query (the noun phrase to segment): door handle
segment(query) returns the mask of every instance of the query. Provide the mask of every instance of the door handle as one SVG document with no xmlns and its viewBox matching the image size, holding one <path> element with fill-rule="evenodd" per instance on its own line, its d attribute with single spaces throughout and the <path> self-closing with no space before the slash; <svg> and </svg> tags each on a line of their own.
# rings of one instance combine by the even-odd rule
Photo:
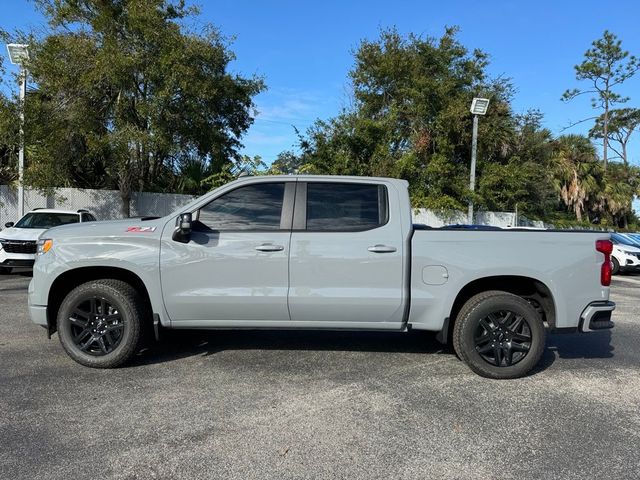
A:
<svg viewBox="0 0 640 480">
<path fill-rule="evenodd" d="M 263 244 L 258 246 L 257 247 L 256 245 L 255 250 L 262 252 L 275 252 L 284 250 L 284 246 L 280 245 L 268 244 Z"/>
<path fill-rule="evenodd" d="M 376 245 L 368 247 L 368 251 L 375 253 L 392 253 L 398 251 L 395 247 L 383 245 L 382 244 L 378 244 Z"/>
</svg>

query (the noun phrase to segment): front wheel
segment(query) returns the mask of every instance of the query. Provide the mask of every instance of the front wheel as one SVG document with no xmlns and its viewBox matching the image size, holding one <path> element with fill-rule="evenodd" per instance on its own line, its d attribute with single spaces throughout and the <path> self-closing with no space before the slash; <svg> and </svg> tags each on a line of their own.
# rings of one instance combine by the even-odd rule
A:
<svg viewBox="0 0 640 480">
<path fill-rule="evenodd" d="M 477 295 L 468 300 L 459 312 L 454 328 L 453 336 L 454 348 L 459 357 L 476 373 L 487 378 L 500 379 L 510 379 L 524 376 L 539 362 L 545 347 L 546 331 L 542 319 L 536 310 L 523 298 L 503 291 L 489 291 Z"/>
<path fill-rule="evenodd" d="M 140 340 L 143 318 L 142 300 L 133 287 L 125 282 L 113 279 L 101 279 L 82 284 L 74 289 L 65 297 L 58 312 L 57 325 L 61 343 L 68 355 L 78 363 L 92 368 L 112 368 L 122 365 L 135 354 Z"/>
</svg>

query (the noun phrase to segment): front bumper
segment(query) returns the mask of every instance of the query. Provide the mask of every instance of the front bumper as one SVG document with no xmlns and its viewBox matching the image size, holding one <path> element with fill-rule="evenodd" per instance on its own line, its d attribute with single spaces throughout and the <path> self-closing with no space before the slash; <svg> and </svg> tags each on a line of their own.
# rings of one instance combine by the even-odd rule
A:
<svg viewBox="0 0 640 480">
<path fill-rule="evenodd" d="M 615 303 L 610 301 L 597 301 L 590 304 L 584 309 L 580 317 L 579 328 L 579 332 L 589 332 L 614 328 L 614 324 L 611 320 L 611 315 L 615 308 Z"/>
<path fill-rule="evenodd" d="M 5 267 L 33 267 L 35 259 L 35 254 L 30 254 L 8 253 L 3 248 L 0 252 L 0 266 Z"/>
</svg>

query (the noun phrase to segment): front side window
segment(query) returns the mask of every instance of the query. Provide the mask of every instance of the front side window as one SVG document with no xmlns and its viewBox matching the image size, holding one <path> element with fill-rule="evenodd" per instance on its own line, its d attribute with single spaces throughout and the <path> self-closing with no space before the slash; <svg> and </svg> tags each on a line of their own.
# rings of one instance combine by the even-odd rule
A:
<svg viewBox="0 0 640 480">
<path fill-rule="evenodd" d="M 198 213 L 198 221 L 207 228 L 214 231 L 235 230 L 250 230 L 267 231 L 280 229 L 281 217 L 285 186 L 284 183 L 262 183 L 238 188 L 215 199 L 200 209 Z"/>
<path fill-rule="evenodd" d="M 387 221 L 387 201 L 386 188 L 381 185 L 350 183 L 307 183 L 306 229 L 312 231 L 359 231 L 372 229 L 384 225 Z"/>
<path fill-rule="evenodd" d="M 79 222 L 79 214 L 73 214 L 49 212 L 30 212 L 20 219 L 14 227 L 21 228 L 46 229 L 57 226 Z"/>
</svg>

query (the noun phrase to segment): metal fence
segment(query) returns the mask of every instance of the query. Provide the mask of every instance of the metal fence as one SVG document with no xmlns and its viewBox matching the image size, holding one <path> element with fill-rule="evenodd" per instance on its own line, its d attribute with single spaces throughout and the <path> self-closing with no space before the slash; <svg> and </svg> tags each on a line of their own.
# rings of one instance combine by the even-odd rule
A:
<svg viewBox="0 0 640 480">
<path fill-rule="evenodd" d="M 120 211 L 121 201 L 119 191 L 90 189 L 58 188 L 53 195 L 43 195 L 35 190 L 25 190 L 25 212 L 37 208 L 55 208 L 75 211 L 82 208 L 88 209 L 100 220 L 121 219 Z M 163 216 L 177 210 L 182 206 L 192 201 L 194 197 L 186 195 L 161 193 L 133 192 L 131 202 L 131 216 Z M 16 222 L 19 218 L 17 190 L 6 185 L 0 185 L 0 227 L 10 221 Z"/>
</svg>

